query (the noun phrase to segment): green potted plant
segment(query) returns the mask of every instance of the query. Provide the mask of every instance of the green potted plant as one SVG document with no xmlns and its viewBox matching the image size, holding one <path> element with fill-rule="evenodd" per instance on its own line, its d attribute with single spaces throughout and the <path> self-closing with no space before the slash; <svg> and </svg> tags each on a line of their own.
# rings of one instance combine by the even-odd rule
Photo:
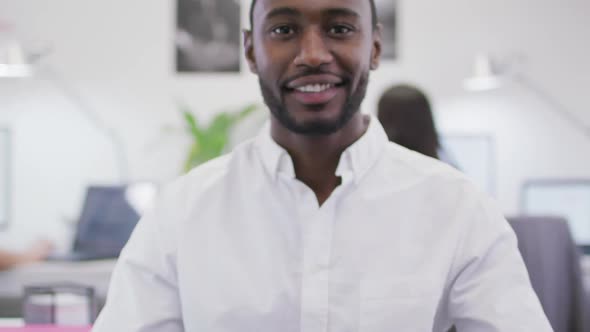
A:
<svg viewBox="0 0 590 332">
<path fill-rule="evenodd" d="M 254 104 L 250 104 L 235 112 L 219 112 L 208 125 L 201 124 L 197 118 L 185 104 L 180 107 L 185 126 L 185 130 L 190 136 L 192 141 L 182 170 L 186 173 L 196 166 L 223 154 L 230 139 L 230 135 L 233 128 L 241 121 L 258 109 L 258 105 Z"/>
</svg>

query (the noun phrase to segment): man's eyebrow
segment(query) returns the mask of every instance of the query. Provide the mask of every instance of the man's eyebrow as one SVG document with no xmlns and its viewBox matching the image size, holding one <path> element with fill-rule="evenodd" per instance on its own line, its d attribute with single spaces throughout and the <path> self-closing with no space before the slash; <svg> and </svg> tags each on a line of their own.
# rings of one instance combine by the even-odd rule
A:
<svg viewBox="0 0 590 332">
<path fill-rule="evenodd" d="M 323 11 L 323 14 L 327 16 L 347 16 L 353 18 L 360 18 L 360 15 L 355 11 L 351 9 L 345 8 L 330 8 Z"/>
<path fill-rule="evenodd" d="M 266 20 L 279 16 L 301 16 L 300 12 L 294 8 L 290 7 L 279 7 L 271 10 L 266 14 L 265 18 Z"/>
</svg>

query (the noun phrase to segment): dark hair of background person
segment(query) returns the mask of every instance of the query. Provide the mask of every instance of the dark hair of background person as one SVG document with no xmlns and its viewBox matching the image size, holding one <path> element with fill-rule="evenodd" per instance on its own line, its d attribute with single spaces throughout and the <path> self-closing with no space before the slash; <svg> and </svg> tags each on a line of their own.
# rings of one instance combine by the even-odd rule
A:
<svg viewBox="0 0 590 332">
<path fill-rule="evenodd" d="M 372 24 L 374 29 L 376 29 L 378 22 L 377 13 L 375 4 L 374 0 L 369 0 L 371 6 Z M 253 27 L 253 21 L 254 23 L 253 17 L 253 13 L 255 5 L 257 0 L 252 0 L 249 12 L 250 26 L 251 30 Z"/>
<path fill-rule="evenodd" d="M 378 118 L 385 130 L 390 141 L 394 142 L 409 149 L 434 158 L 439 159 L 438 150 L 440 145 L 437 131 L 435 126 L 430 104 L 425 94 L 417 88 L 410 85 L 403 84 L 394 86 L 385 91 L 381 97 L 378 104 Z"/>
</svg>

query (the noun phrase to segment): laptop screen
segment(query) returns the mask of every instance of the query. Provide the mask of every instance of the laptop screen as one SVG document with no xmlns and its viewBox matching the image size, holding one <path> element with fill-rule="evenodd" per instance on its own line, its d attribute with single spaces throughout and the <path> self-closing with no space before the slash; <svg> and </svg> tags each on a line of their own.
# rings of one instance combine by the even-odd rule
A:
<svg viewBox="0 0 590 332">
<path fill-rule="evenodd" d="M 140 214 L 130 203 L 127 198 L 127 186 L 90 186 L 87 191 L 87 195 L 83 206 L 73 247 L 74 252 L 82 252 L 108 256 L 117 257 L 129 238 L 135 226 L 140 218 Z"/>
</svg>

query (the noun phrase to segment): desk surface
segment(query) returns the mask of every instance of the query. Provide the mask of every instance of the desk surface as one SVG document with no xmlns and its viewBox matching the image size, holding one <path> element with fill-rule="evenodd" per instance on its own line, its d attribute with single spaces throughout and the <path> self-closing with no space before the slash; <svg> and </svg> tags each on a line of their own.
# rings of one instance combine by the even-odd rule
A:
<svg viewBox="0 0 590 332">
<path fill-rule="evenodd" d="M 98 296 L 105 296 L 107 292 L 111 274 L 113 270 L 116 260 L 100 260 L 98 261 L 72 262 L 43 262 L 20 267 L 7 271 L 0 272 L 0 297 L 21 297 L 23 289 L 25 285 L 44 283 L 52 283 L 68 281 L 86 284 L 95 288 Z M 581 266 L 585 281 L 586 289 L 590 290 L 590 255 L 584 255 L 581 261 Z"/>
<path fill-rule="evenodd" d="M 97 261 L 71 262 L 42 262 L 19 267 L 11 270 L 0 272 L 0 297 L 21 297 L 25 286 L 38 284 L 71 282 L 86 285 L 94 287 L 97 296 L 101 297 L 105 297 L 107 292 L 111 274 L 113 270 L 116 260 L 101 260 Z"/>
<path fill-rule="evenodd" d="M 78 283 L 94 287 L 97 296 L 104 298 L 107 292 L 111 274 L 113 270 L 116 260 L 101 260 L 99 261 L 77 262 L 43 262 L 21 267 L 7 271 L 0 272 L 0 298 L 21 298 L 24 287 L 27 285 L 49 283 L 57 283 L 66 281 Z M 586 289 L 590 292 L 590 255 L 584 255 L 581 261 L 581 265 Z"/>
</svg>

